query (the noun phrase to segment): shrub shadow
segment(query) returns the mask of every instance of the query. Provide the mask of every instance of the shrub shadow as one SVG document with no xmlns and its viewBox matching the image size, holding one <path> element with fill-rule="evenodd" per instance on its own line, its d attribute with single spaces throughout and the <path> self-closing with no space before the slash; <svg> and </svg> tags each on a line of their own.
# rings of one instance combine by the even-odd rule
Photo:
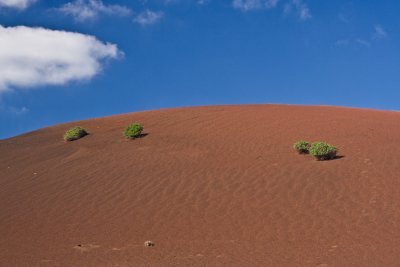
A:
<svg viewBox="0 0 400 267">
<path fill-rule="evenodd" d="M 142 138 L 147 136 L 148 135 L 150 134 L 148 133 L 143 133 L 139 135 L 134 138 Z"/>
<path fill-rule="evenodd" d="M 329 160 L 338 160 L 346 157 L 343 155 L 337 155 L 337 156 Z"/>
</svg>

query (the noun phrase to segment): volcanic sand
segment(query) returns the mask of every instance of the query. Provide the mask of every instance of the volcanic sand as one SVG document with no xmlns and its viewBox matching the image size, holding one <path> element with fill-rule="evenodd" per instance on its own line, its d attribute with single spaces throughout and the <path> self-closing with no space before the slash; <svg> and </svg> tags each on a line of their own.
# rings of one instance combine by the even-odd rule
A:
<svg viewBox="0 0 400 267">
<path fill-rule="evenodd" d="M 346 108 L 273 105 L 242 105 L 167 109 L 126 114 L 59 125 L 0 141 L 0 266 L 292 266 L 400 266 L 400 113 Z M 325 141 L 339 148 L 339 158 L 329 161 L 317 161 L 309 155 L 298 155 L 291 145 L 301 139 L 312 141 Z M 143 123 L 146 135 L 133 141 L 122 137 L 123 127 L 134 122 Z M 73 142 L 64 142 L 62 136 L 66 129 L 76 125 L 86 128 L 90 135 Z M 154 248 L 143 246 L 146 239 L 155 242 Z"/>
</svg>

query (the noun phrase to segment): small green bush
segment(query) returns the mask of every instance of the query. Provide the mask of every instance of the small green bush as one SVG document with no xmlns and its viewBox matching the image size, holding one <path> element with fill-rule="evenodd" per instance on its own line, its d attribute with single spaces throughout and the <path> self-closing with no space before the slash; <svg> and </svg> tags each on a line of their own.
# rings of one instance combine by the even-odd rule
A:
<svg viewBox="0 0 400 267">
<path fill-rule="evenodd" d="M 139 124 L 137 122 L 126 127 L 123 133 L 127 138 L 133 139 L 141 136 L 143 129 L 143 127 Z"/>
<path fill-rule="evenodd" d="M 300 154 L 308 154 L 309 152 L 310 143 L 306 141 L 302 140 L 301 140 L 297 142 L 293 145 L 293 148 Z"/>
<path fill-rule="evenodd" d="M 337 148 L 328 144 L 324 142 L 315 142 L 310 146 L 309 151 L 310 154 L 319 160 L 328 160 L 332 159 L 336 157 L 337 149 Z"/>
<path fill-rule="evenodd" d="M 86 130 L 81 127 L 77 126 L 72 128 L 71 128 L 65 132 L 64 136 L 64 140 L 67 141 L 73 141 L 81 138 L 87 135 L 88 134 Z"/>
</svg>

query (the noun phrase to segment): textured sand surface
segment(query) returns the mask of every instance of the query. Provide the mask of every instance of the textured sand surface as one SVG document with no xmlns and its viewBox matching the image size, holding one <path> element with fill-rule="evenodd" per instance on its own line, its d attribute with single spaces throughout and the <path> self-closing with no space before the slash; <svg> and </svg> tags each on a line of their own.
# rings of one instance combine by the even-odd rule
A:
<svg viewBox="0 0 400 267">
<path fill-rule="evenodd" d="M 400 113 L 344 108 L 271 105 L 243 105 L 170 109 L 127 114 L 54 126 L 13 138 L 0 141 L 0 266 L 305 266 L 400 266 Z M 326 141 L 339 148 L 339 159 L 319 163 L 309 156 L 297 155 L 291 145 L 299 139 Z M 132 122 L 142 122 L 148 135 L 137 140 L 126 140 L 122 135 L 123 127 Z M 82 139 L 67 143 L 62 140 L 63 131 L 74 125 L 85 127 L 90 134 Z M 155 241 L 155 247 L 143 247 L 146 240 Z"/>
</svg>

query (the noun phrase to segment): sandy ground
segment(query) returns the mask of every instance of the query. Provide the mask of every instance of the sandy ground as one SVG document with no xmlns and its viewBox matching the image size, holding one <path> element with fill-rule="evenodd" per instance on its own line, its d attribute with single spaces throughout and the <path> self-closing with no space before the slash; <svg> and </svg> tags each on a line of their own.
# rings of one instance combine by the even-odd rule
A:
<svg viewBox="0 0 400 267">
<path fill-rule="evenodd" d="M 54 126 L 13 138 L 0 141 L 0 266 L 362 266 L 400 266 L 400 113 L 346 108 L 272 105 L 243 105 L 168 109 L 127 114 Z M 292 148 L 292 144 L 299 139 L 326 141 L 339 148 L 339 159 L 320 163 L 309 156 L 298 155 Z M 132 121 L 144 124 L 146 136 L 135 140 L 126 140 L 122 135 L 123 128 Z M 62 136 L 65 130 L 74 125 L 85 127 L 91 134 L 75 142 L 64 142 Z M 154 240 L 155 247 L 143 247 L 145 240 Z"/>
</svg>

